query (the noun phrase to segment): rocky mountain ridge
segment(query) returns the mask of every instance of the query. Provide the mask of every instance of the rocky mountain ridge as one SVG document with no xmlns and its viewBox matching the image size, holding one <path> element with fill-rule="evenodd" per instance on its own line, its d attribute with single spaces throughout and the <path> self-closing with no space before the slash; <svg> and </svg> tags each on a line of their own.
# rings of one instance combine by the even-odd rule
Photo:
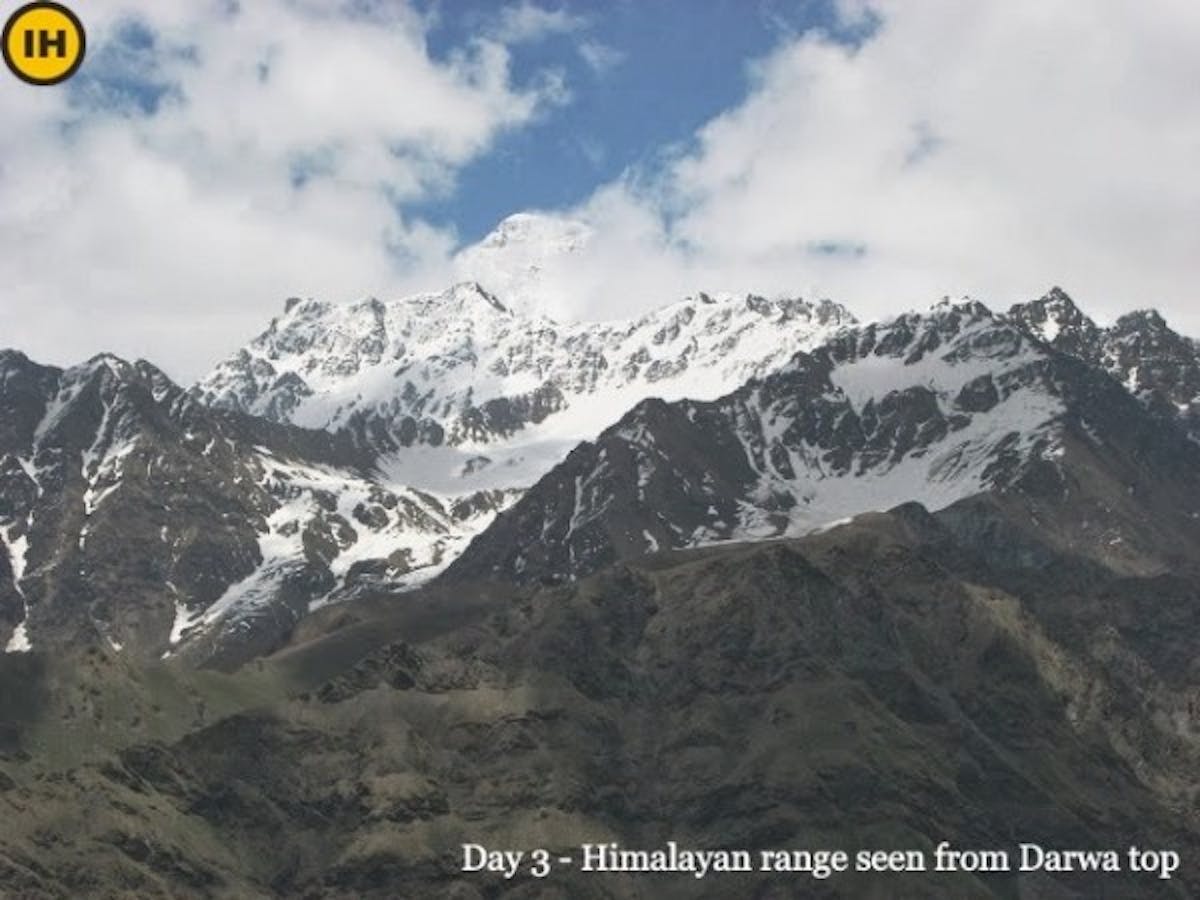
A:
<svg viewBox="0 0 1200 900">
<path fill-rule="evenodd" d="M 1033 499 L 1074 497 L 1101 510 L 1085 521 L 1079 537 L 1103 543 L 1105 553 L 1121 556 L 1123 542 L 1169 541 L 1169 526 L 1125 533 L 1102 512 L 1121 504 L 1121 493 L 1152 480 L 1176 527 L 1192 530 L 1200 498 L 1171 484 L 1171 473 L 1193 484 L 1200 448 L 1186 437 L 1183 409 L 1164 421 L 1143 393 L 1130 394 L 1103 369 L 1057 351 L 1016 315 L 996 315 L 978 302 L 943 302 L 927 312 L 844 329 L 810 353 L 800 352 L 787 366 L 712 403 L 645 401 L 594 442 L 584 443 L 481 535 L 444 577 L 556 581 L 578 577 L 613 562 L 661 549 L 796 536 L 858 514 L 919 500 L 935 510 L 978 493 L 1020 491 Z M 1143 470 L 1151 453 L 1162 460 L 1152 475 Z"/>
<path fill-rule="evenodd" d="M 1101 328 L 1082 312 L 1063 290 L 1056 288 L 1040 300 L 1013 306 L 1008 317 L 1060 350 L 1101 367 L 1158 414 L 1182 422 L 1191 435 L 1200 440 L 1200 342 L 1174 332 L 1161 315 L 1154 309 L 1139 310 L 1120 316 L 1112 326 Z"/>
<path fill-rule="evenodd" d="M 382 454 L 415 447 L 447 448 L 487 465 L 489 453 L 519 464 L 521 448 L 553 440 L 568 445 L 590 436 L 644 396 L 713 398 L 786 362 L 797 350 L 812 346 L 854 319 L 844 308 L 828 301 L 812 303 L 800 299 L 699 295 L 627 321 L 559 323 L 543 317 L 518 314 L 477 283 L 463 283 L 441 293 L 416 295 L 385 303 L 374 299 L 346 306 L 296 300 L 258 337 L 199 382 L 193 394 L 206 404 L 305 427 L 348 432 L 361 444 Z M 469 475 L 460 467 L 445 477 Z"/>
<path fill-rule="evenodd" d="M 11 652 L 97 641 L 143 659 L 181 653 L 200 663 L 218 660 L 238 646 L 238 659 L 270 650 L 313 605 L 385 575 L 395 585 L 409 572 L 441 563 L 466 521 L 489 512 L 487 496 L 456 505 L 417 491 L 382 486 L 374 475 L 373 460 L 344 435 L 306 430 L 205 407 L 148 363 L 103 356 L 67 370 L 41 366 L 14 352 L 0 353 L 0 566 L 0 642 Z"/>
</svg>

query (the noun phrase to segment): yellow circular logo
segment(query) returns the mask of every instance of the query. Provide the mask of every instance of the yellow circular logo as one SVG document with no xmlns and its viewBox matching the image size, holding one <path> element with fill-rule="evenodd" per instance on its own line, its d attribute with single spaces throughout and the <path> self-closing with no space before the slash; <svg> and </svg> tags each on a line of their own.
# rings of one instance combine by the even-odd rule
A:
<svg viewBox="0 0 1200 900">
<path fill-rule="evenodd" d="M 53 2 L 33 2 L 22 7 L 12 14 L 5 25 L 0 43 L 5 63 L 18 78 L 35 85 L 53 85 L 65 81 L 77 71 L 84 59 L 86 48 L 86 36 L 83 26 L 75 14 L 61 4 Z"/>
</svg>

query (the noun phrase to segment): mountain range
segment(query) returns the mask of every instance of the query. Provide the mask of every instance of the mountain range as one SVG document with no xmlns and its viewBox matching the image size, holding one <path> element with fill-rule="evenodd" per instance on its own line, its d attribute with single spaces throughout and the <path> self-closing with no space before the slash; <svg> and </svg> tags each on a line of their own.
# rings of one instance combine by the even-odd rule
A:
<svg viewBox="0 0 1200 900">
<path fill-rule="evenodd" d="M 558 322 L 539 311 L 543 259 L 571 257 L 588 232 L 521 215 L 465 255 L 480 277 L 438 293 L 342 306 L 294 298 L 263 332 L 189 388 L 149 364 L 104 355 L 65 370 L 0 351 L 0 798 L 24 813 L 0 831 L 0 882 L 33 897 L 119 889 L 147 896 L 544 896 L 529 882 L 480 889 L 446 863 L 445 847 L 488 837 L 565 849 L 583 840 L 758 847 L 871 839 L 878 846 L 930 845 L 945 834 L 983 846 L 1025 838 L 1086 847 L 1138 836 L 1194 852 L 1200 695 L 1193 653 L 1200 574 L 1200 346 L 1148 310 L 1097 325 L 1060 288 L 1001 312 L 969 298 L 866 323 L 830 300 L 701 293 L 627 321 Z M 1109 881 L 1007 876 L 911 881 L 912 896 L 1148 896 L 1133 876 Z M 788 896 L 786 878 L 665 887 L 659 896 Z M 563 896 L 642 896 L 635 881 L 566 878 Z M 812 896 L 868 896 L 875 887 L 849 879 Z M 1200 887 L 1189 869 L 1162 896 L 1188 896 Z M 94 797 L 95 817 L 70 818 L 81 795 Z"/>
<path fill-rule="evenodd" d="M 5 646 L 25 650 L 40 633 L 85 635 L 147 658 L 181 654 L 195 661 L 234 665 L 275 648 L 310 610 L 375 591 L 411 589 L 439 576 L 566 580 L 654 550 L 799 535 L 855 515 L 918 499 L 934 508 L 1064 467 L 1063 454 L 1096 453 L 1098 409 L 1082 407 L 1104 385 L 1112 397 L 1136 399 L 1142 413 L 1196 437 L 1200 368 L 1198 348 L 1153 313 L 1131 313 L 1107 329 L 1094 325 L 1060 289 L 999 315 L 970 300 L 864 325 L 831 301 L 702 294 L 629 321 L 563 324 L 514 312 L 475 282 L 437 294 L 343 306 L 292 300 L 266 331 L 187 391 L 149 364 L 102 357 L 65 371 L 37 365 L 14 351 L 3 356 L 0 534 L 11 573 L 0 597 Z"/>
</svg>

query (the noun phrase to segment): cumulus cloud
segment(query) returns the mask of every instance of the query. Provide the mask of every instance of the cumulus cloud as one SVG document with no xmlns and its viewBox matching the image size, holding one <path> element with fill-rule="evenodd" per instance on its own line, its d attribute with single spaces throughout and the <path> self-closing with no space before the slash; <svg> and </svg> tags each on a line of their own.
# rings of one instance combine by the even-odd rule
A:
<svg viewBox="0 0 1200 900">
<path fill-rule="evenodd" d="M 1180 327 L 1200 336 L 1200 312 L 1193 297 L 1200 270 L 1200 73 L 1200 5 L 1159 0 L 1132 5 L 1120 0 L 1023 0 L 983 5 L 934 0 L 845 0 L 840 40 L 812 31 L 790 41 L 753 67 L 746 102 L 705 124 L 691 145 L 653 170 L 632 172 L 566 214 L 588 222 L 598 237 L 573 266 L 580 285 L 560 292 L 574 315 L 601 316 L 633 313 L 652 297 L 716 288 L 830 295 L 867 316 L 886 315 L 948 295 L 971 294 L 1000 308 L 1060 283 L 1103 319 L 1137 306 L 1157 305 Z"/>
<path fill-rule="evenodd" d="M 553 74 L 520 90 L 511 83 L 509 49 L 500 39 L 477 39 L 436 62 L 425 50 L 427 22 L 403 3 L 358 1 L 341 5 L 305 0 L 112 2 L 91 4 L 86 15 L 93 53 L 86 68 L 65 88 L 33 90 L 13 79 L 0 79 L 0 247 L 0 344 L 17 345 L 39 359 L 69 363 L 102 348 L 158 360 L 180 378 L 191 378 L 260 327 L 289 292 L 337 299 L 389 293 L 437 280 L 455 239 L 403 214 L 406 205 L 451 190 L 457 170 L 485 152 L 503 130 L 521 127 L 562 99 L 561 85 Z"/>
<path fill-rule="evenodd" d="M 967 292 L 999 308 L 1060 283 L 1103 318 L 1137 306 L 1158 306 L 1182 329 L 1200 336 L 1200 309 L 1191 295 L 1200 270 L 1200 54 L 1200 6 L 1168 0 L 1030 0 L 967 6 L 947 0 L 840 0 L 841 19 L 827 31 L 793 35 L 752 67 L 746 100 L 706 124 L 686 143 L 556 214 L 590 224 L 589 244 L 538 266 L 546 310 L 565 317 L 602 318 L 632 314 L 700 289 L 833 296 L 864 316 L 884 315 Z M 514 85 L 509 46 L 582 27 L 571 14 L 528 4 L 499 11 L 479 37 L 434 60 L 425 49 L 430 23 L 406 4 L 389 0 L 258 0 L 96 0 L 86 10 L 93 55 L 68 89 L 38 89 L 0 78 L 0 341 L 50 362 L 71 362 L 102 349 L 153 359 L 186 380 L 259 330 L 289 293 L 341 300 L 442 286 L 453 276 L 471 274 L 451 234 L 412 217 L 413 206 L 452 191 L 459 170 L 492 149 L 501 133 L 531 124 L 567 97 L 559 73 Z"/>
</svg>

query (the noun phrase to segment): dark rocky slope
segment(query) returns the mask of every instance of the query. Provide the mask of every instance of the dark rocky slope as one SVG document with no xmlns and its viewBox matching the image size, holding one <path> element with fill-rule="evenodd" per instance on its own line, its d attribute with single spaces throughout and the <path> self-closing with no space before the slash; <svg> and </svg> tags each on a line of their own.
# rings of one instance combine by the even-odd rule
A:
<svg viewBox="0 0 1200 900">
<path fill-rule="evenodd" d="M 18 353 L 0 351 L 0 647 L 19 652 L 33 645 L 56 653 L 96 645 L 115 648 L 143 662 L 170 652 L 185 655 L 195 664 L 232 666 L 277 648 L 313 601 L 370 574 L 365 563 L 335 578 L 338 556 L 367 544 L 380 533 L 401 535 L 408 529 L 446 530 L 455 513 L 426 496 L 372 481 L 373 457 L 356 448 L 348 435 L 306 430 L 202 406 L 151 365 L 104 356 L 67 370 L 37 365 Z M 376 560 L 384 570 L 404 561 Z"/>
<path fill-rule="evenodd" d="M 1196 578 L 1183 574 L 1140 575 L 1067 552 L 1005 499 L 982 495 L 932 516 L 915 504 L 807 538 L 659 555 L 564 586 L 518 592 L 495 586 L 323 612 L 303 624 L 294 647 L 267 663 L 281 698 L 195 728 L 179 739 L 115 744 L 98 759 L 54 771 L 11 750 L 0 764 L 9 785 L 0 795 L 0 865 L 6 886 L 26 897 L 130 892 L 140 896 L 471 897 L 1185 897 L 1200 891 L 1195 784 L 1199 679 L 1192 651 L 1200 621 Z M 1174 881 L 1088 874 L 841 876 L 819 884 L 803 876 L 641 877 L 558 874 L 544 882 L 459 873 L 460 842 L 568 852 L 579 843 L 611 841 L 647 849 L 671 839 L 696 848 L 919 847 L 950 838 L 960 847 L 1011 848 L 1020 840 L 1062 848 L 1153 846 L 1179 850 L 1186 864 Z"/>
</svg>

